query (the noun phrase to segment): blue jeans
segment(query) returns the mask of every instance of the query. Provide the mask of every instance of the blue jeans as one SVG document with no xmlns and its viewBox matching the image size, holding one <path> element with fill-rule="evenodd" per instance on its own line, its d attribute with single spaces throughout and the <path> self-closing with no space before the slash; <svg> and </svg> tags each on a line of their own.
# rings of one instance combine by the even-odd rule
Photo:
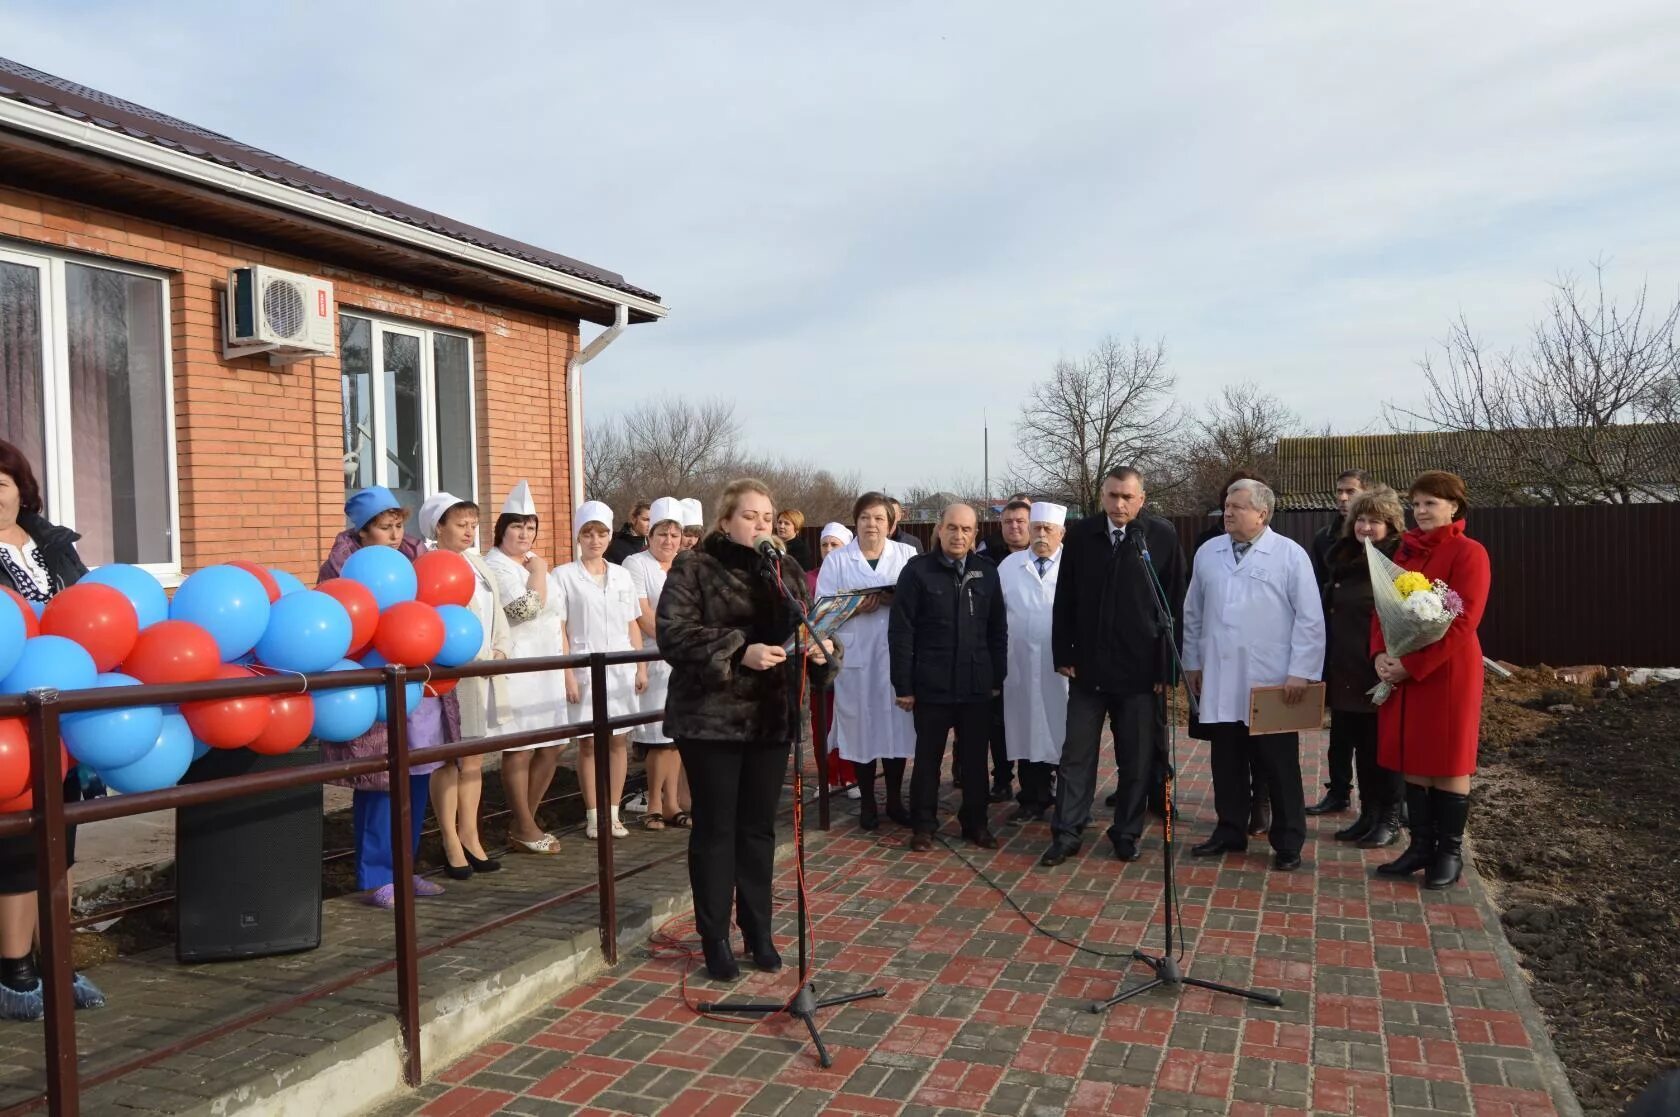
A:
<svg viewBox="0 0 1680 1117">
<path fill-rule="evenodd" d="M 356 851 L 356 873 L 358 890 L 370 890 L 394 883 L 391 825 L 392 813 L 391 795 L 388 791 L 355 789 L 353 793 L 353 827 Z M 411 821 L 412 850 L 417 854 L 429 799 L 430 779 L 428 775 L 410 775 Z"/>
</svg>

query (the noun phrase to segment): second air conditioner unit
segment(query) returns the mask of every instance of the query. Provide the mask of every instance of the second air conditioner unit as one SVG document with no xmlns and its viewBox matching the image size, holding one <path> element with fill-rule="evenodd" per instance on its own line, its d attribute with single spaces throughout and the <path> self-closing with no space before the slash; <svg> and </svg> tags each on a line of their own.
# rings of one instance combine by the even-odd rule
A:
<svg viewBox="0 0 1680 1117">
<path fill-rule="evenodd" d="M 224 310 L 224 357 L 229 358 L 268 353 L 271 364 L 281 365 L 316 356 L 330 356 L 336 352 L 336 333 L 332 282 L 260 265 L 230 268 Z"/>
</svg>

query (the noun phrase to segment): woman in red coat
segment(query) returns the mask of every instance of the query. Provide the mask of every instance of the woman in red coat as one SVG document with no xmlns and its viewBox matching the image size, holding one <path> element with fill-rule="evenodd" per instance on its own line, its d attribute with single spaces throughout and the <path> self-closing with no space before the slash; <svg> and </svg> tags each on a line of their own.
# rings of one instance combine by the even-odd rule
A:
<svg viewBox="0 0 1680 1117">
<path fill-rule="evenodd" d="M 1393 561 L 1401 567 L 1444 582 L 1463 599 L 1463 611 L 1440 641 L 1399 659 L 1386 655 L 1379 627 L 1373 621 L 1375 665 L 1379 678 L 1395 686 L 1394 694 L 1379 708 L 1378 764 L 1405 775 L 1411 842 L 1400 858 L 1377 869 L 1380 874 L 1401 877 L 1426 868 L 1425 888 L 1445 888 L 1459 880 L 1471 774 L 1475 771 L 1483 690 L 1483 656 L 1477 633 L 1490 585 L 1490 566 L 1485 548 L 1465 535 L 1463 518 L 1469 502 L 1463 480 L 1454 474 L 1432 470 L 1416 478 L 1409 495 L 1416 528 L 1406 534 Z"/>
</svg>

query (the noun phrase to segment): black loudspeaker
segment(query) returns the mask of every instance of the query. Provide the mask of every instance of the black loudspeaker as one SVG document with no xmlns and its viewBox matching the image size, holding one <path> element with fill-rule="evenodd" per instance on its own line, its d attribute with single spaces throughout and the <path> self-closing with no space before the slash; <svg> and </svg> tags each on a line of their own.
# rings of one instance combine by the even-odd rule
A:
<svg viewBox="0 0 1680 1117">
<path fill-rule="evenodd" d="M 323 788 L 318 785 L 243 796 L 176 810 L 177 958 L 184 963 L 252 958 L 315 949 L 321 943 Z M 183 784 L 319 763 L 319 747 L 312 742 L 282 756 L 260 755 L 245 749 L 212 750 L 190 767 Z"/>
</svg>

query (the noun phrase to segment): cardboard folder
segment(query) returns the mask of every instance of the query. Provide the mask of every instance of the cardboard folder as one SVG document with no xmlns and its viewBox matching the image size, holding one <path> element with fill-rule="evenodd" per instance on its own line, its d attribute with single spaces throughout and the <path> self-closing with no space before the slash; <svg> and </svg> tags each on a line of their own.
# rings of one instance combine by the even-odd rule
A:
<svg viewBox="0 0 1680 1117">
<path fill-rule="evenodd" d="M 1321 682 L 1307 686 L 1305 695 L 1299 703 L 1292 706 L 1284 702 L 1284 686 L 1255 687 L 1251 690 L 1248 722 L 1250 735 L 1257 735 L 1315 730 L 1322 728 L 1326 701 L 1326 686 Z"/>
</svg>

